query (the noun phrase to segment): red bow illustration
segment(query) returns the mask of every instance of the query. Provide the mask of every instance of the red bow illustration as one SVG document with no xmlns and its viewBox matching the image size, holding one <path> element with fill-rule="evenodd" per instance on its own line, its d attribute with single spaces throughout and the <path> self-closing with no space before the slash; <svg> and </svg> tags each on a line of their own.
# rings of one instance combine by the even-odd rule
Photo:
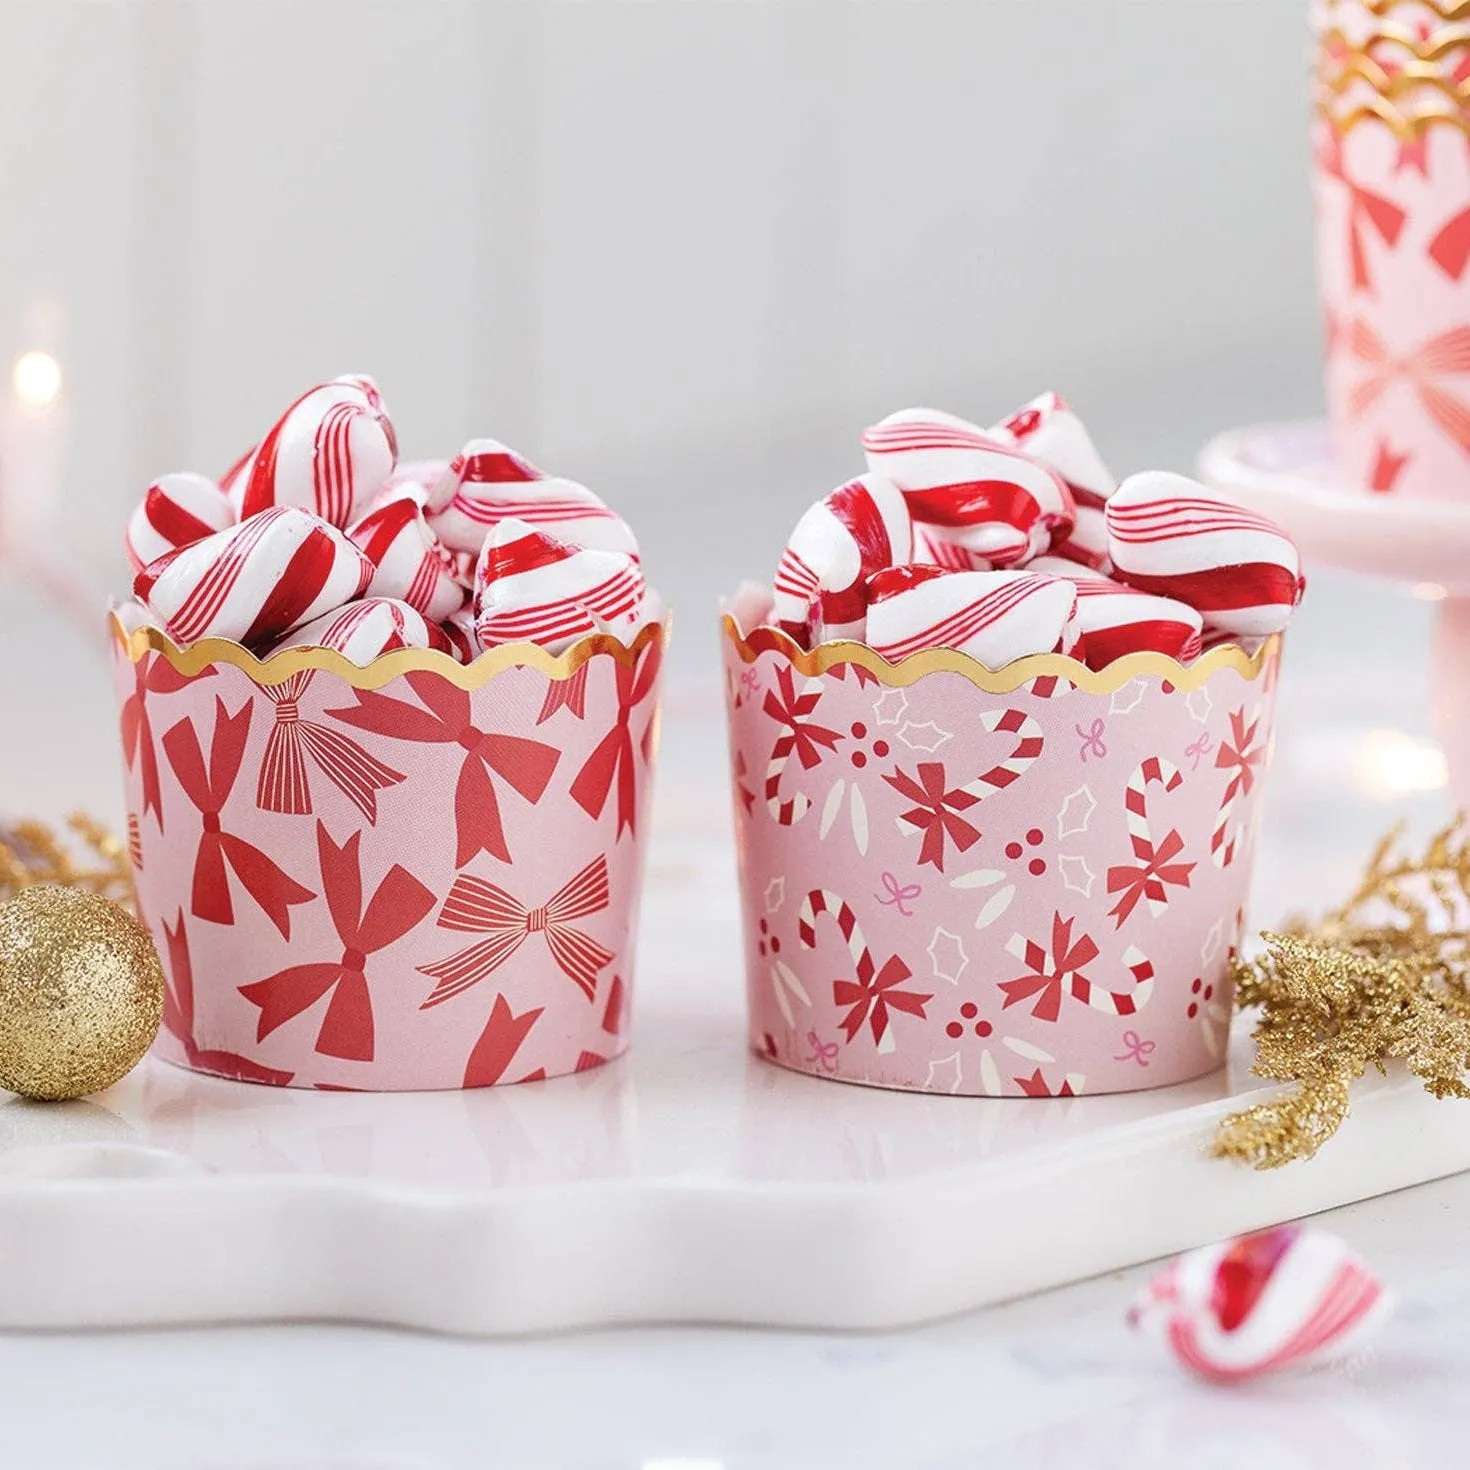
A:
<svg viewBox="0 0 1470 1470">
<path fill-rule="evenodd" d="M 466 752 L 455 790 L 456 840 L 455 867 L 462 867 L 482 849 L 501 862 L 511 861 L 491 772 L 499 776 L 532 805 L 539 803 L 561 754 L 551 745 L 517 736 L 482 732 L 473 723 L 470 695 L 433 672 L 415 671 L 404 676 L 424 708 L 371 691 L 356 690 L 357 707 L 326 711 L 330 715 L 356 727 L 396 739 L 422 743 L 460 744 Z"/>
<path fill-rule="evenodd" d="M 631 721 L 635 708 L 649 695 L 656 681 L 661 659 L 661 647 L 651 642 L 635 669 L 617 665 L 615 673 L 619 705 L 617 720 L 584 763 L 569 791 L 574 800 L 594 819 L 602 815 L 615 780 L 618 792 L 616 841 L 626 828 L 635 832 L 636 804 L 636 773 Z M 645 765 L 651 760 L 657 720 L 656 710 L 650 717 L 639 743 Z"/>
<path fill-rule="evenodd" d="M 544 1007 L 538 1007 L 518 1015 L 514 1014 L 504 996 L 497 995 L 485 1027 L 468 1058 L 463 1083 L 464 1088 L 488 1086 L 498 1083 L 520 1048 L 526 1036 L 543 1013 Z M 544 1070 L 538 1070 L 518 1080 L 528 1081 L 544 1075 Z"/>
<path fill-rule="evenodd" d="M 572 878 L 541 908 L 527 909 L 518 899 L 485 879 L 461 874 L 455 881 L 437 922 L 439 927 L 462 932 L 487 934 L 487 938 L 437 963 L 418 969 L 438 983 L 422 1008 L 433 1007 L 465 991 L 500 967 L 535 931 L 543 934 L 556 964 L 590 1000 L 594 999 L 598 972 L 613 960 L 614 954 L 571 925 L 573 921 L 607 909 L 610 897 L 606 860 L 601 855 Z"/>
<path fill-rule="evenodd" d="M 152 654 L 141 659 L 134 665 L 135 691 L 124 701 L 120 714 L 120 731 L 126 766 L 130 771 L 136 754 L 141 758 L 142 800 L 141 815 L 145 815 L 152 808 L 161 832 L 164 826 L 158 764 L 148 709 L 148 694 L 160 695 L 177 692 L 189 683 L 190 679 L 178 673 L 162 655 Z M 195 678 L 212 677 L 215 671 L 210 665 Z"/>
<path fill-rule="evenodd" d="M 962 789 L 946 790 L 947 781 L 944 765 L 939 762 L 922 762 L 917 766 L 918 780 L 897 768 L 883 780 L 904 798 L 919 803 L 915 808 L 902 814 L 897 820 L 924 832 L 918 863 L 930 864 L 943 872 L 946 837 L 961 853 L 967 850 L 982 836 L 981 832 L 957 814 L 979 803 L 979 797 Z"/>
<path fill-rule="evenodd" d="M 421 922 L 433 908 L 434 898 L 428 889 L 401 866 L 392 866 L 363 910 L 359 853 L 361 833 L 356 831 L 338 848 L 318 819 L 317 838 L 324 894 L 343 953 L 338 961 L 295 965 L 239 989 L 242 996 L 260 1009 L 256 1039 L 261 1040 L 330 993 L 331 998 L 319 1029 L 315 1049 L 321 1055 L 359 1061 L 373 1061 L 375 1041 L 371 995 L 365 973 L 367 958 L 399 940 Z"/>
<path fill-rule="evenodd" d="M 920 994 L 898 988 L 913 974 L 898 956 L 890 957 L 876 973 L 870 954 L 865 953 L 859 961 L 856 980 L 840 979 L 832 982 L 835 1005 L 850 1007 L 841 1024 L 848 1042 L 852 1042 L 867 1019 L 875 1043 L 880 1043 L 888 1029 L 890 1008 L 921 1018 L 925 1017 L 925 1006 L 933 998 L 931 994 Z"/>
<path fill-rule="evenodd" d="M 1252 749 L 1259 724 L 1259 718 L 1246 726 L 1243 707 L 1230 713 L 1233 744 L 1223 740 L 1219 747 L 1215 764 L 1218 769 L 1234 769 L 1221 800 L 1222 807 L 1240 795 L 1249 795 L 1254 782 L 1256 766 L 1261 762 L 1264 752 L 1261 748 Z"/>
<path fill-rule="evenodd" d="M 834 749 L 841 738 L 840 733 L 805 720 L 820 702 L 821 692 L 815 691 L 796 696 L 792 671 L 788 666 L 776 669 L 776 681 L 780 691 L 768 690 L 762 706 L 764 713 L 788 728 L 788 733 L 779 739 L 789 741 L 803 768 L 809 769 L 817 765 L 823 757 L 819 747 L 829 751 Z"/>
<path fill-rule="evenodd" d="M 194 869 L 191 911 L 195 916 L 223 924 L 234 924 L 234 914 L 227 873 L 230 869 L 285 939 L 290 937 L 290 906 L 308 902 L 316 895 L 289 877 L 274 861 L 249 842 L 222 830 L 220 813 L 228 801 L 245 752 L 253 708 L 247 701 L 234 716 L 227 713 L 223 699 L 218 697 L 207 772 L 196 730 L 188 717 L 171 728 L 163 737 L 164 748 L 179 784 L 202 817 L 203 828 Z"/>
<path fill-rule="evenodd" d="M 1033 973 L 999 985 L 1006 996 L 1003 1009 L 1035 997 L 1031 1015 L 1040 1020 L 1054 1023 L 1058 1018 L 1065 979 L 1070 974 L 1080 974 L 1083 967 L 1097 958 L 1100 950 L 1085 932 L 1073 943 L 1071 932 L 1076 919 L 1064 919 L 1054 910 L 1050 955 L 1042 945 L 1028 939 L 1024 943 L 1024 961 Z"/>
<path fill-rule="evenodd" d="M 549 679 L 546 695 L 536 721 L 538 726 L 544 723 L 563 707 L 570 709 L 574 717 L 579 720 L 585 718 L 585 700 L 590 664 L 584 661 L 568 680 Z"/>
<path fill-rule="evenodd" d="M 1470 408 L 1436 383 L 1443 376 L 1470 373 L 1470 327 L 1459 327 L 1433 338 L 1411 353 L 1396 357 L 1370 325 L 1359 320 L 1352 327 L 1349 345 L 1352 356 L 1369 367 L 1372 373 L 1352 390 L 1349 401 L 1351 416 L 1361 417 L 1399 380 L 1414 390 L 1426 414 L 1464 451 L 1470 454 Z"/>
<path fill-rule="evenodd" d="M 1166 884 L 1188 888 L 1195 862 L 1179 863 L 1173 862 L 1184 849 L 1184 842 L 1177 829 L 1173 829 L 1157 844 L 1137 836 L 1132 838 L 1136 856 L 1141 860 L 1138 866 L 1121 865 L 1108 868 L 1107 893 L 1123 892 L 1118 904 L 1109 911 L 1120 928 L 1143 898 L 1162 903 L 1167 899 Z"/>
<path fill-rule="evenodd" d="M 199 1046 L 195 1038 L 194 992 L 191 962 L 184 915 L 181 910 L 172 929 L 164 922 L 163 929 L 168 957 L 168 982 L 165 988 L 163 1026 L 181 1044 L 191 1067 L 236 1080 L 287 1087 L 293 1079 L 294 1073 L 270 1068 L 235 1053 Z"/>
<path fill-rule="evenodd" d="M 361 745 L 332 728 L 300 718 L 299 701 L 315 674 L 307 669 L 292 676 L 279 686 L 265 691 L 275 704 L 275 723 L 266 744 L 257 785 L 257 805 L 261 810 L 293 814 L 310 814 L 313 810 L 306 758 L 308 754 L 333 784 L 341 790 L 370 824 L 376 824 L 376 792 L 403 781 L 406 777 L 364 751 Z"/>
<path fill-rule="evenodd" d="M 1353 289 L 1371 293 L 1373 288 L 1366 251 L 1365 227 L 1371 229 L 1390 248 L 1396 247 L 1406 219 L 1406 212 L 1390 200 L 1359 185 L 1346 174 L 1343 156 L 1343 139 L 1329 128 L 1324 133 L 1318 156 L 1319 165 L 1325 175 L 1342 183 L 1349 195 L 1348 240 Z"/>
</svg>

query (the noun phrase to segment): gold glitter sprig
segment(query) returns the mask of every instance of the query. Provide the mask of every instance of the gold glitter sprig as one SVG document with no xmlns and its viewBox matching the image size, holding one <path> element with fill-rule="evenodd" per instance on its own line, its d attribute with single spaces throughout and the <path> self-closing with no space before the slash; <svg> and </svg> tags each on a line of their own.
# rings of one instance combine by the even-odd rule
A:
<svg viewBox="0 0 1470 1470">
<path fill-rule="evenodd" d="M 1217 1131 L 1212 1152 L 1265 1169 L 1314 1156 L 1349 1114 L 1351 1086 L 1372 1066 L 1383 1072 L 1390 1058 L 1401 1061 L 1435 1097 L 1470 1097 L 1463 1075 L 1470 1067 L 1470 836 L 1462 818 L 1432 837 L 1420 858 L 1400 856 L 1401 827 L 1380 841 L 1355 892 L 1315 926 L 1293 921 L 1283 933 L 1264 933 L 1265 952 L 1256 959 L 1236 962 L 1237 1006 L 1261 1011 L 1254 1035 L 1258 1053 L 1252 1071 L 1263 1078 L 1295 1084 L 1295 1092 L 1228 1117 Z"/>
<path fill-rule="evenodd" d="M 126 847 L 100 824 L 81 812 L 66 819 L 68 837 L 33 819 L 7 824 L 0 820 L 0 901 L 38 883 L 78 888 L 132 906 L 134 896 L 131 868 Z"/>
</svg>

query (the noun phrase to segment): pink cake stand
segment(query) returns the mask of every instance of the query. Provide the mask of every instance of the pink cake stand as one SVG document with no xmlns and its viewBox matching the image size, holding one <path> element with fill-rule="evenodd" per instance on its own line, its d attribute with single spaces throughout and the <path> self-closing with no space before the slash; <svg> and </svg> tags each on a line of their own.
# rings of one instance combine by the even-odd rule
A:
<svg viewBox="0 0 1470 1470">
<path fill-rule="evenodd" d="M 1224 433 L 1209 443 L 1199 457 L 1199 478 L 1279 522 L 1294 538 L 1307 560 L 1426 587 L 1440 602 L 1432 649 L 1431 725 L 1447 759 L 1452 794 L 1459 807 L 1470 808 L 1470 503 L 1397 499 L 1373 495 L 1345 486 L 1335 470 L 1326 422 L 1311 421 L 1253 426 Z"/>
</svg>

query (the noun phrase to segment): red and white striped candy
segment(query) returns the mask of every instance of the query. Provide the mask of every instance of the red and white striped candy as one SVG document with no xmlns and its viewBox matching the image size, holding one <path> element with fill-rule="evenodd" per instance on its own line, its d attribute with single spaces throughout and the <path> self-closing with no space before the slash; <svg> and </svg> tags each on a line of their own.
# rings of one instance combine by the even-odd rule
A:
<svg viewBox="0 0 1470 1470">
<path fill-rule="evenodd" d="M 1308 1366 L 1361 1351 L 1391 1313 L 1395 1301 L 1370 1268 L 1338 1238 L 1320 1229 L 1288 1224 L 1201 1248 L 1179 1257 L 1145 1288 L 1128 1313 L 1129 1324 L 1160 1343 L 1188 1370 L 1213 1382 L 1238 1382 L 1286 1368 Z"/>
<path fill-rule="evenodd" d="M 253 647 L 272 642 L 296 628 L 363 595 L 373 573 L 372 564 L 342 532 L 308 511 L 283 505 L 157 559 L 136 576 L 133 592 L 160 618 L 172 638 L 183 647 L 205 637 L 222 637 Z"/>
<path fill-rule="evenodd" d="M 530 641 L 557 653 L 584 634 L 606 630 L 622 636 L 638 625 L 646 587 L 637 564 L 628 556 L 570 546 L 514 517 L 498 522 L 487 536 L 477 567 L 474 599 L 475 631 L 483 648 L 514 641 Z"/>
<path fill-rule="evenodd" d="M 349 376 L 316 386 L 297 399 L 275 423 L 257 447 L 228 475 L 228 493 L 242 520 L 278 504 L 308 509 L 338 528 L 347 526 L 381 489 L 395 466 L 396 435 L 371 378 Z"/>
<path fill-rule="evenodd" d="M 868 577 L 884 568 L 911 562 L 913 553 L 913 525 L 902 493 L 882 475 L 868 474 L 844 484 L 810 507 L 798 522 L 776 569 L 773 613 L 781 628 L 800 640 L 818 623 L 828 639 L 863 639 Z"/>
<path fill-rule="evenodd" d="M 894 663 L 924 649 L 942 647 L 964 652 L 994 670 L 1031 654 L 1070 650 L 1075 644 L 1076 589 L 1071 582 L 1022 572 L 947 572 L 886 594 L 881 581 L 867 612 L 867 643 Z"/>
<path fill-rule="evenodd" d="M 335 650 L 360 667 L 365 667 L 382 654 L 405 648 L 434 649 L 447 653 L 452 652 L 451 641 L 438 624 L 427 621 L 418 610 L 401 601 L 388 598 L 369 598 L 346 605 L 306 624 L 275 645 L 274 651 L 294 647 L 319 647 Z"/>
<path fill-rule="evenodd" d="M 892 480 L 904 493 L 914 520 L 930 528 L 931 537 L 998 565 L 1012 565 L 1045 550 L 1054 537 L 1064 537 L 1074 525 L 1075 507 L 1071 493 L 1060 474 L 990 432 L 955 416 L 932 409 L 916 408 L 894 413 L 863 433 L 861 441 L 871 470 Z M 994 546 L 976 543 L 973 534 L 980 528 L 993 528 Z"/>
<path fill-rule="evenodd" d="M 403 600 L 435 622 L 441 622 L 463 606 L 467 594 L 457 578 L 454 559 L 440 544 L 429 527 L 424 511 L 425 490 L 420 483 L 408 481 L 384 491 L 365 516 L 349 529 L 348 535 L 376 567 L 367 591 L 370 597 Z"/>
<path fill-rule="evenodd" d="M 483 650 L 475 630 L 473 607 L 466 607 L 453 614 L 441 624 L 442 630 L 448 640 L 451 652 L 461 664 L 471 664 Z"/>
<path fill-rule="evenodd" d="M 1127 479 L 1108 503 L 1106 513 L 1110 557 L 1118 577 L 1131 586 L 1175 598 L 1199 609 L 1207 628 L 1258 637 L 1283 630 L 1306 588 L 1296 547 L 1276 523 L 1178 474 L 1148 471 Z"/>
<path fill-rule="evenodd" d="M 1077 623 L 1081 637 L 1080 656 L 1096 670 L 1127 654 L 1142 651 L 1157 651 L 1184 663 L 1198 656 L 1202 649 L 1202 617 L 1196 610 L 1177 600 L 1137 591 L 1059 556 L 1038 557 L 1026 570 L 1073 581 L 1078 595 Z"/>
<path fill-rule="evenodd" d="M 572 480 L 546 476 L 497 440 L 472 440 L 439 479 L 430 497 L 430 524 L 441 541 L 452 550 L 478 554 L 491 527 L 505 518 L 517 518 L 542 529 L 566 544 L 638 558 L 638 545 L 630 527 L 592 491 Z"/>
<path fill-rule="evenodd" d="M 235 512 L 221 489 L 208 477 L 190 471 L 163 475 L 148 486 L 143 499 L 130 518 L 125 535 L 125 551 L 135 572 L 169 552 L 204 538 L 235 523 Z"/>
</svg>

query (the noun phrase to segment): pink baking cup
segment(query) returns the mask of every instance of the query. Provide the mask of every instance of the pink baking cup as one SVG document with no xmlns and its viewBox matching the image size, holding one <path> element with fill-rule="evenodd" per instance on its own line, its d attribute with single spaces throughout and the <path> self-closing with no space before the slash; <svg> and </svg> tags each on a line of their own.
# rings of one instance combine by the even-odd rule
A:
<svg viewBox="0 0 1470 1470">
<path fill-rule="evenodd" d="M 1315 150 L 1319 281 L 1327 327 L 1326 386 L 1340 480 L 1367 491 L 1418 499 L 1470 498 L 1470 122 L 1463 81 L 1470 62 L 1470 36 L 1460 7 L 1422 0 L 1313 0 L 1317 42 Z"/>
<path fill-rule="evenodd" d="M 532 1080 L 594 1067 L 625 1051 L 664 630 L 651 625 L 629 645 L 595 634 L 556 658 L 527 643 L 494 649 L 466 668 L 444 653 L 414 649 L 389 653 L 360 670 L 329 649 L 288 649 L 263 662 L 222 639 L 180 650 L 154 628 L 125 629 L 115 617 L 112 630 L 138 902 L 164 960 L 169 986 L 157 1053 L 176 1064 L 235 1079 L 324 1089 L 427 1090 Z"/>
<path fill-rule="evenodd" d="M 759 601 L 746 595 L 724 625 L 724 654 L 752 1048 L 772 1061 L 817 1077 L 904 1089 L 977 1095 L 1046 1096 L 1133 1091 L 1187 1080 L 1223 1065 L 1232 1000 L 1229 964 L 1241 934 L 1273 719 L 1281 638 L 1271 638 L 1252 659 L 1238 648 L 1219 648 L 1187 668 L 1159 653 L 1134 654 L 1097 673 L 1060 654 L 1033 656 L 993 673 L 962 653 L 932 648 L 893 665 L 862 644 L 826 644 L 805 654 L 779 630 L 761 625 Z"/>
</svg>

